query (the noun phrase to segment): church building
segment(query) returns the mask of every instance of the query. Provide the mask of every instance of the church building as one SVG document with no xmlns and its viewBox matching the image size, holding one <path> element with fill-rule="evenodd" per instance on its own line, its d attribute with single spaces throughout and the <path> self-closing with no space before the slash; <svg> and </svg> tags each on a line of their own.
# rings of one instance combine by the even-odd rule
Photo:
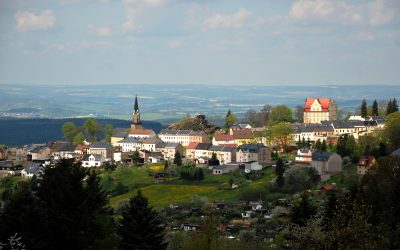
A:
<svg viewBox="0 0 400 250">
<path fill-rule="evenodd" d="M 131 123 L 131 129 L 141 129 L 143 128 L 142 125 L 140 118 L 140 113 L 138 103 L 137 96 L 136 94 L 134 106 L 134 110 L 133 117 Z"/>
</svg>

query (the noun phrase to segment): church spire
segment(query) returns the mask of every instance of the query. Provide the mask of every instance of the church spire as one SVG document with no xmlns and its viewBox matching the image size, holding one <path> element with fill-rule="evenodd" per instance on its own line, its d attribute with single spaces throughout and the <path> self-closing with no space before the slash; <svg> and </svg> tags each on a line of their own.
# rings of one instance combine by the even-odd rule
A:
<svg viewBox="0 0 400 250">
<path fill-rule="evenodd" d="M 140 117 L 139 105 L 138 104 L 137 96 L 136 94 L 134 106 L 134 111 L 131 123 L 131 129 L 141 129 L 142 127 Z"/>
<path fill-rule="evenodd" d="M 134 108 L 134 112 L 140 111 L 139 110 L 138 102 L 137 98 L 137 94 L 135 98 Z"/>
</svg>

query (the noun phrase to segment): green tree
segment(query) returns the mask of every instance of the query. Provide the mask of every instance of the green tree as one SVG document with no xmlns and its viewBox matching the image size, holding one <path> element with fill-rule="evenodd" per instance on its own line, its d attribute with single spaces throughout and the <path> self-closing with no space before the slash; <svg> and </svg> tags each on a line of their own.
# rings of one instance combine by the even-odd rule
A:
<svg viewBox="0 0 400 250">
<path fill-rule="evenodd" d="M 100 242 L 102 239 L 109 238 L 108 230 L 113 226 L 111 217 L 106 206 L 107 202 L 106 197 L 100 186 L 98 176 L 93 172 L 81 167 L 80 163 L 74 163 L 73 160 L 67 160 L 63 159 L 54 166 L 46 169 L 37 191 L 30 190 L 29 185 L 23 188 L 21 192 L 16 196 L 13 199 L 5 209 L 8 213 L 1 213 L 0 217 L 0 233 L 1 237 L 18 231 L 22 238 L 24 244 L 34 249 L 102 249 Z"/>
<path fill-rule="evenodd" d="M 111 142 L 111 138 L 113 134 L 114 130 L 113 131 L 113 126 L 111 124 L 107 124 L 104 126 L 104 130 L 105 138 L 106 142 L 110 143 Z"/>
<path fill-rule="evenodd" d="M 388 104 L 387 105 L 386 111 L 386 115 L 388 115 L 394 112 L 393 109 L 394 111 L 392 100 L 389 100 Z"/>
<path fill-rule="evenodd" d="M 85 130 L 89 136 L 89 138 L 91 142 L 95 142 L 96 140 L 96 133 L 99 132 L 100 127 L 96 120 L 92 119 L 88 119 L 87 121 L 86 119 L 83 125 L 83 126 Z"/>
<path fill-rule="evenodd" d="M 165 159 L 164 167 L 164 171 L 166 171 L 169 167 L 168 161 L 166 160 Z"/>
<path fill-rule="evenodd" d="M 368 116 L 368 112 L 367 103 L 365 99 L 363 99 L 361 104 L 360 111 L 361 117 L 366 118 Z"/>
<path fill-rule="evenodd" d="M 217 154 L 214 152 L 213 151 L 211 159 L 209 161 L 209 165 L 212 166 L 216 166 L 220 165 L 220 163 L 218 159 L 217 158 Z"/>
<path fill-rule="evenodd" d="M 286 105 L 279 105 L 274 107 L 273 107 L 271 112 L 270 119 L 270 123 L 275 124 L 283 122 L 291 122 L 292 120 L 292 110 Z"/>
<path fill-rule="evenodd" d="M 62 126 L 62 131 L 64 138 L 72 142 L 74 138 L 79 132 L 79 130 L 73 122 L 65 122 Z"/>
<path fill-rule="evenodd" d="M 276 164 L 276 166 L 275 171 L 277 176 L 276 181 L 276 185 L 278 188 L 282 188 L 283 187 L 285 182 L 284 173 L 285 171 L 284 164 L 281 158 L 279 158 Z"/>
<path fill-rule="evenodd" d="M 372 116 L 378 116 L 379 114 L 378 104 L 376 100 L 375 99 L 372 105 Z"/>
<path fill-rule="evenodd" d="M 174 156 L 174 161 L 172 162 L 178 166 L 182 166 L 182 157 L 180 152 L 178 151 L 177 150 Z"/>
<path fill-rule="evenodd" d="M 157 212 L 149 206 L 147 198 L 143 196 L 140 190 L 138 190 L 136 195 L 129 200 L 129 204 L 122 209 L 122 217 L 119 221 L 118 233 L 120 237 L 120 249 L 136 249 L 147 250 L 166 249 L 167 245 L 164 238 L 164 230 L 161 224 L 162 222 Z"/>
<path fill-rule="evenodd" d="M 273 125 L 271 128 L 270 127 L 272 137 L 276 143 L 280 146 L 283 151 L 286 151 L 287 147 L 288 144 L 292 141 L 292 137 L 291 135 L 293 131 L 293 129 L 290 123 L 282 123 L 284 122 Z"/>
<path fill-rule="evenodd" d="M 321 148 L 322 145 L 320 140 L 319 138 L 316 142 L 314 148 L 315 146 L 315 149 L 319 150 L 323 150 Z"/>
<path fill-rule="evenodd" d="M 394 112 L 398 112 L 399 111 L 398 106 L 398 104 L 396 98 L 393 98 L 392 103 L 392 111 Z"/>
<path fill-rule="evenodd" d="M 327 148 L 326 140 L 323 140 L 321 146 L 321 150 L 323 151 L 327 151 L 328 147 Z"/>
<path fill-rule="evenodd" d="M 394 150 L 400 147 L 400 114 L 398 111 L 387 116 L 384 131 L 384 135 L 390 146 L 392 150 Z"/>
<path fill-rule="evenodd" d="M 225 128 L 227 128 L 227 129 L 233 126 L 236 121 L 236 116 L 230 111 L 232 110 L 228 110 L 228 111 L 225 118 Z"/>
<path fill-rule="evenodd" d="M 141 162 L 142 158 L 141 158 L 139 153 L 137 150 L 133 152 L 132 158 L 132 162 L 136 165 L 137 165 Z"/>
<path fill-rule="evenodd" d="M 83 144 L 83 143 L 85 139 L 85 137 L 83 133 L 81 132 L 79 133 L 74 137 L 72 142 L 74 146 L 75 145 L 76 147 L 76 145 Z"/>
<path fill-rule="evenodd" d="M 305 192 L 304 191 L 301 195 L 300 200 L 298 203 L 293 204 L 289 214 L 289 218 L 290 222 L 296 224 L 300 226 L 304 226 L 306 225 L 308 220 L 315 216 L 317 212 L 317 208 L 314 206 L 310 200 L 309 195 Z"/>
</svg>

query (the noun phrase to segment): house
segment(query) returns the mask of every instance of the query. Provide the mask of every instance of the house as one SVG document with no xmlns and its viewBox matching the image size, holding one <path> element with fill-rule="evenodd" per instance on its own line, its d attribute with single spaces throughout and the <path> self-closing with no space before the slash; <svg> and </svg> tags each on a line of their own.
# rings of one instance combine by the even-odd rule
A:
<svg viewBox="0 0 400 250">
<path fill-rule="evenodd" d="M 101 154 L 87 154 L 89 155 L 84 155 L 82 159 L 82 166 L 85 167 L 100 167 L 106 160 L 105 156 Z"/>
<path fill-rule="evenodd" d="M 206 133 L 202 131 L 186 130 L 174 130 L 162 129 L 159 134 L 159 138 L 164 142 L 169 143 L 179 143 L 184 147 L 188 146 L 191 142 L 198 143 L 210 142 Z"/>
<path fill-rule="evenodd" d="M 306 98 L 305 102 L 304 111 L 304 119 L 303 119 L 305 124 L 315 123 L 321 123 L 321 121 L 325 121 L 336 120 L 336 109 L 335 104 L 333 100 L 329 98 Z"/>
<path fill-rule="evenodd" d="M 196 148 L 199 143 L 195 142 L 191 142 L 191 144 L 190 142 L 186 148 L 186 158 L 188 159 L 195 160 L 195 152 Z"/>
<path fill-rule="evenodd" d="M 100 142 L 93 143 L 90 148 L 88 153 L 91 154 L 97 154 L 102 155 L 107 159 L 111 159 L 112 155 L 112 146 L 104 141 L 100 141 Z"/>
<path fill-rule="evenodd" d="M 212 145 L 218 146 L 219 145 L 224 144 L 222 145 L 231 144 L 235 144 L 235 139 L 233 135 L 229 135 L 215 134 L 213 137 L 212 141 Z"/>
<path fill-rule="evenodd" d="M 231 129 L 235 130 L 236 129 L 252 129 L 252 126 L 249 124 L 234 124 Z"/>
<path fill-rule="evenodd" d="M 76 146 L 74 153 L 81 155 L 89 154 L 90 146 L 91 145 L 82 144 L 80 144 Z"/>
<path fill-rule="evenodd" d="M 271 153 L 272 153 L 271 149 L 267 147 L 262 144 L 243 144 L 239 146 L 238 146 L 236 150 L 236 162 L 249 162 L 256 161 L 260 163 L 261 164 L 267 164 L 272 162 Z"/>
<path fill-rule="evenodd" d="M 207 157 L 208 155 L 208 150 L 211 146 L 213 144 L 209 143 L 198 143 L 194 151 L 195 159 L 198 159 L 202 157 Z"/>
<path fill-rule="evenodd" d="M 234 143 L 238 145 L 247 144 L 253 143 L 255 140 L 251 129 L 231 129 L 230 132 L 230 136 L 231 134 L 234 138 Z"/>
<path fill-rule="evenodd" d="M 128 137 L 132 137 L 138 139 L 155 138 L 156 138 L 156 134 L 153 130 L 149 129 L 131 129 L 128 134 Z"/>
<path fill-rule="evenodd" d="M 293 130 L 292 137 L 294 141 L 298 142 L 303 140 L 307 141 L 314 142 L 318 140 L 323 141 L 323 140 L 328 141 L 331 137 L 335 136 L 335 132 L 331 124 L 301 124 L 299 125 L 293 125 Z"/>
<path fill-rule="evenodd" d="M 382 129 L 385 127 L 385 118 L 382 116 L 372 116 L 371 120 L 375 121 L 377 124 L 377 128 Z"/>
<path fill-rule="evenodd" d="M 42 163 L 34 162 L 30 162 L 27 167 L 21 171 L 21 175 L 24 177 L 30 178 L 34 176 L 34 175 L 37 177 L 41 177 L 43 176 L 45 171 L 44 166 Z"/>
<path fill-rule="evenodd" d="M 215 166 L 213 168 L 213 175 L 220 175 L 228 173 L 235 171 L 239 169 L 239 165 L 237 164 L 227 164 L 223 165 Z"/>
<path fill-rule="evenodd" d="M 248 162 L 244 164 L 244 168 L 246 173 L 251 173 L 253 171 L 258 171 L 262 170 L 262 166 L 259 162 L 255 161 L 251 162 Z"/>
<path fill-rule="evenodd" d="M 162 154 L 164 159 L 167 160 L 173 160 L 175 156 L 175 153 L 178 152 L 182 155 L 181 156 L 183 155 L 183 148 L 181 144 L 179 143 L 164 143 L 160 149 L 159 147 L 159 150 Z"/>
<path fill-rule="evenodd" d="M 66 159 L 70 159 L 74 158 L 75 154 L 75 148 L 72 144 L 68 142 L 64 142 L 60 141 L 61 142 L 54 142 L 51 147 L 51 156 L 56 160 L 57 160 L 65 158 Z"/>
<path fill-rule="evenodd" d="M 0 161 L 0 176 L 1 174 L 14 175 L 20 175 L 23 168 L 21 165 L 15 165 L 10 161 L 2 161 L 4 160 Z"/>
<path fill-rule="evenodd" d="M 117 144 L 120 148 L 121 146 L 122 152 L 131 152 L 138 151 L 142 149 L 142 141 L 136 138 L 132 137 L 126 137 L 126 138 L 119 141 L 118 140 Z"/>
<path fill-rule="evenodd" d="M 49 147 L 45 145 L 34 145 L 30 148 L 29 148 L 27 157 L 28 160 L 32 160 L 46 158 L 50 157 L 51 151 L 50 147 Z"/>
<path fill-rule="evenodd" d="M 297 150 L 297 154 L 295 158 L 296 163 L 297 162 L 306 163 L 311 163 L 312 161 L 312 150 L 308 148 L 302 148 L 304 149 L 299 149 Z"/>
<path fill-rule="evenodd" d="M 213 145 L 208 149 L 207 154 L 208 158 L 211 158 L 213 153 L 215 153 L 221 165 L 222 164 L 227 164 L 236 161 L 236 147 L 224 146 L 215 146 Z"/>
<path fill-rule="evenodd" d="M 319 174 L 321 177 L 321 181 L 325 181 L 327 180 L 333 175 L 341 171 L 342 171 L 342 160 L 341 156 L 336 153 L 326 152 L 317 150 L 312 153 L 312 158 L 311 167 L 315 169 Z"/>
<path fill-rule="evenodd" d="M 128 136 L 128 129 L 124 128 L 115 128 L 111 137 L 111 144 L 113 147 L 118 146 L 117 143 L 119 141 L 123 139 Z"/>
<path fill-rule="evenodd" d="M 116 162 L 121 162 L 122 160 L 122 151 L 118 150 L 116 150 L 115 152 L 114 150 L 113 156 L 113 160 Z"/>
<path fill-rule="evenodd" d="M 162 140 L 158 138 L 147 138 L 142 141 L 142 148 L 143 150 L 147 150 L 151 152 L 155 152 L 157 148 L 157 145 L 163 144 Z"/>
<path fill-rule="evenodd" d="M 200 225 L 199 224 L 195 224 L 185 223 L 181 225 L 181 230 L 182 228 L 185 232 L 194 231 L 200 231 L 201 229 Z"/>
<path fill-rule="evenodd" d="M 374 156 L 361 156 L 358 162 L 357 167 L 357 173 L 361 175 L 365 175 L 371 167 L 372 165 L 376 163 L 376 160 Z"/>
</svg>

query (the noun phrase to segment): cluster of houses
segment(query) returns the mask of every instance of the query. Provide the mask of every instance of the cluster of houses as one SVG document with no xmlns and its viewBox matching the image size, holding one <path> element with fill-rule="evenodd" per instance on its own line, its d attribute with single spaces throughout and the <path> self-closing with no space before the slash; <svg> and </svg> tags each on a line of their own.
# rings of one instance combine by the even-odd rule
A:
<svg viewBox="0 0 400 250">
<path fill-rule="evenodd" d="M 47 144 L 34 144 L 0 151 L 0 159 L 8 159 L 8 161 L 0 161 L 0 172 L 21 174 L 25 176 L 31 176 L 35 174 L 42 174 L 44 166 L 52 161 L 64 158 L 74 158 L 81 161 L 83 167 L 99 167 L 108 161 L 121 162 L 127 162 L 132 161 L 133 153 L 138 152 L 141 159 L 147 163 L 154 163 L 173 160 L 178 151 L 183 158 L 193 161 L 199 166 L 206 166 L 214 154 L 221 165 L 213 167 L 213 174 L 224 174 L 243 167 L 246 171 L 260 170 L 264 166 L 272 163 L 271 155 L 274 145 L 268 145 L 266 139 L 263 135 L 264 128 L 253 128 L 248 124 L 237 124 L 232 127 L 227 134 L 216 134 L 210 137 L 204 131 L 163 129 L 157 135 L 153 130 L 142 128 L 138 103 L 136 96 L 130 129 L 122 128 L 116 128 L 109 143 L 102 141 L 94 143 L 86 143 L 74 147 L 71 143 L 59 141 Z M 384 117 L 373 117 L 366 119 L 355 116 L 345 121 L 336 121 L 336 108 L 333 100 L 328 98 L 306 98 L 304 109 L 304 124 L 293 124 L 292 142 L 303 141 L 313 143 L 319 140 L 329 143 L 335 143 L 340 135 L 347 134 L 352 135 L 357 139 L 361 136 L 384 127 Z M 298 149 L 296 158 L 297 162 L 308 164 L 317 169 L 323 181 L 332 175 L 341 170 L 342 161 L 336 153 L 319 152 L 308 149 Z M 13 162 L 29 162 L 26 168 Z M 361 175 L 365 170 L 359 170 Z M 368 166 L 370 160 L 366 160 Z"/>
</svg>

